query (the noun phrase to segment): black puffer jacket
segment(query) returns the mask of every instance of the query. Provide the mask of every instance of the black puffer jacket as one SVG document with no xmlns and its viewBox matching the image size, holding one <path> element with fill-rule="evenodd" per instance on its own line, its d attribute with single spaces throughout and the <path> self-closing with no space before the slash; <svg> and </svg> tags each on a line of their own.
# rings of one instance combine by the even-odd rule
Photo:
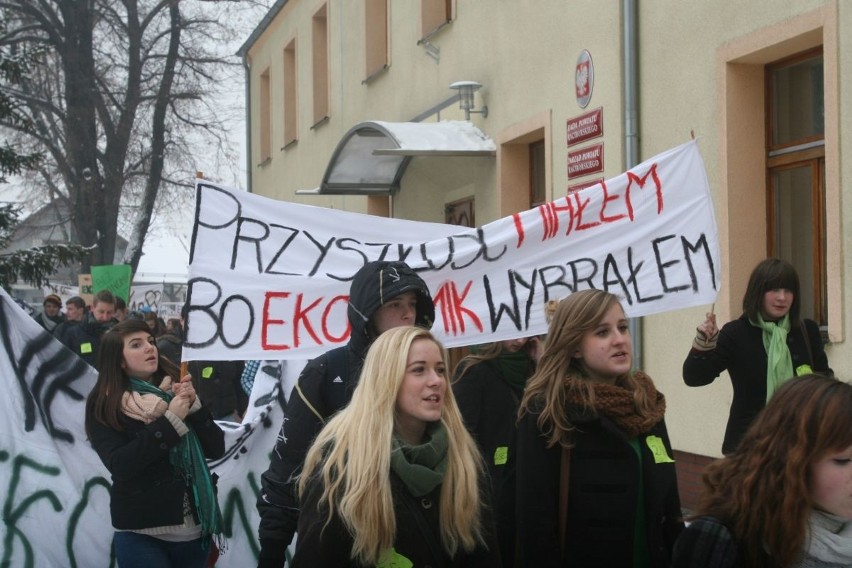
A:
<svg viewBox="0 0 852 568">
<path fill-rule="evenodd" d="M 412 269 L 402 262 L 375 261 L 366 264 L 355 276 L 350 287 L 348 317 L 351 328 L 351 336 L 347 345 L 331 350 L 308 363 L 302 372 L 285 408 L 285 418 L 272 455 L 270 465 L 261 478 L 261 493 L 256 505 L 260 515 L 259 537 L 261 545 L 260 566 L 284 566 L 285 551 L 297 529 L 299 508 L 292 477 L 298 473 L 311 443 L 328 418 L 346 405 L 351 398 L 367 351 L 375 336 L 370 318 L 385 303 L 405 292 L 413 291 L 417 294 L 416 324 L 430 329 L 434 320 L 434 305 L 428 287 Z"/>
</svg>

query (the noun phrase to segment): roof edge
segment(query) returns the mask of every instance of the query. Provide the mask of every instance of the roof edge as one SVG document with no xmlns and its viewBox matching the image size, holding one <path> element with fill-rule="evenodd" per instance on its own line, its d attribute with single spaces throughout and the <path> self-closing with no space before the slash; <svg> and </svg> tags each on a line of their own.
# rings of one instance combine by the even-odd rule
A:
<svg viewBox="0 0 852 568">
<path fill-rule="evenodd" d="M 243 58 L 245 58 L 248 51 L 262 34 L 266 31 L 270 24 L 289 0 L 276 0 L 275 4 L 270 8 L 263 18 L 254 29 L 246 41 L 240 47 L 235 54 Z"/>
</svg>

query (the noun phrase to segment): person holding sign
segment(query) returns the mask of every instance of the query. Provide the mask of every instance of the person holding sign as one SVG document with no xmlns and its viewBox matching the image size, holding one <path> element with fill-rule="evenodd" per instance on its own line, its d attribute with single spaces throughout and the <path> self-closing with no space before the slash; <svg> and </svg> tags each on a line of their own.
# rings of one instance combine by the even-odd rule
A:
<svg viewBox="0 0 852 568">
<path fill-rule="evenodd" d="M 690 351 L 683 364 L 683 380 L 689 386 L 702 386 L 712 383 L 725 369 L 729 373 L 733 389 L 733 397 L 721 451 L 726 454 L 733 452 L 747 428 L 781 384 L 794 376 L 817 372 L 831 374 L 817 323 L 809 319 L 800 319 L 800 287 L 797 272 L 790 262 L 776 258 L 768 258 L 759 263 L 752 271 L 742 302 L 743 315 L 724 325 L 720 331 L 717 326 L 715 313 L 708 313 L 706 320 L 699 325 Z"/>
<path fill-rule="evenodd" d="M 445 350 L 427 329 L 405 325 L 383 333 L 370 347 L 360 379 L 349 404 L 328 422 L 309 449 L 298 485 L 302 512 L 299 518 L 294 568 L 369 566 L 428 566 L 500 568 L 501 564 L 492 524 L 480 497 L 485 472 L 475 444 L 464 425 L 448 383 Z"/>
<path fill-rule="evenodd" d="M 846 568 L 852 565 L 852 385 L 826 376 L 810 374 L 787 382 L 779 388 L 745 433 L 741 442 L 730 455 L 709 465 L 704 473 L 704 489 L 693 519 L 676 543 L 672 565 L 676 568 L 724 568 L 747 567 L 800 568 Z"/>
<path fill-rule="evenodd" d="M 592 289 L 576 292 L 561 301 L 556 308 L 537 369 L 527 385 L 520 407 L 517 448 L 517 520 L 520 554 L 525 566 L 546 567 L 578 566 L 625 567 L 668 567 L 674 543 L 683 527 L 672 449 L 664 420 L 665 399 L 645 373 L 632 370 L 632 342 L 625 313 L 616 296 L 604 291 Z"/>
<path fill-rule="evenodd" d="M 148 567 L 203 568 L 208 557 L 212 540 L 222 533 L 223 524 L 217 500 L 215 484 L 204 459 L 220 458 L 225 452 L 224 434 L 196 396 L 189 374 L 175 382 L 180 370 L 159 354 L 148 326 L 142 321 L 130 319 L 116 325 L 103 335 L 98 358 L 98 380 L 87 399 L 85 421 L 86 433 L 93 448 L 111 474 L 110 507 L 112 524 L 115 529 L 113 543 L 118 564 L 121 568 Z"/>
<path fill-rule="evenodd" d="M 486 465 L 489 476 L 492 503 L 494 507 L 503 566 L 509 568 L 515 565 L 515 502 L 516 422 L 518 410 L 526 383 L 534 371 L 541 344 L 537 336 L 496 342 L 483 346 L 461 360 L 454 374 L 452 389 L 466 426 L 475 440 Z"/>
<path fill-rule="evenodd" d="M 434 320 L 434 306 L 430 292 L 424 281 L 405 263 L 397 261 L 373 261 L 365 264 L 353 277 L 347 312 L 352 334 L 347 345 L 333 349 L 308 363 L 299 377 L 284 411 L 284 421 L 271 457 L 270 467 L 261 475 L 261 492 L 256 505 L 261 518 L 258 531 L 261 548 L 258 565 L 262 567 L 284 567 L 287 549 L 296 531 L 299 511 L 294 481 L 312 441 L 327 419 L 349 403 L 370 344 L 386 330 L 405 325 L 415 325 L 430 329 Z"/>
</svg>

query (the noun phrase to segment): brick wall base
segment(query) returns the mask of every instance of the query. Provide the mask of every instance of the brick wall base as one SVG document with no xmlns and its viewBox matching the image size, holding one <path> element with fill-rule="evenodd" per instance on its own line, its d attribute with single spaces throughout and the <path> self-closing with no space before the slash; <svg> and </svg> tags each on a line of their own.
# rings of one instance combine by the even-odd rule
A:
<svg viewBox="0 0 852 568">
<path fill-rule="evenodd" d="M 704 468 L 717 458 L 705 456 L 674 450 L 674 456 L 678 481 L 678 488 L 682 507 L 685 512 L 689 512 L 695 509 L 703 487 L 702 476 Z"/>
</svg>

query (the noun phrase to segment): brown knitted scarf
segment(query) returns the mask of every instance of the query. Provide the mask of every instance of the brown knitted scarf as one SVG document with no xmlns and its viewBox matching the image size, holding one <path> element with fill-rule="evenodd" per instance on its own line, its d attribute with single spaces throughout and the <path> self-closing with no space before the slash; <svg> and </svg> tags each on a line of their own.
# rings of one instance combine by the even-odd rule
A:
<svg viewBox="0 0 852 568">
<path fill-rule="evenodd" d="M 656 424 L 662 420 L 665 412 L 665 396 L 657 391 L 649 376 L 641 372 L 637 372 L 633 375 L 638 388 L 645 392 L 652 403 L 651 411 L 643 415 L 639 414 L 634 402 L 633 391 L 621 386 L 592 382 L 576 377 L 566 377 L 565 384 L 568 388 L 567 403 L 570 407 L 580 408 L 597 416 L 605 416 L 614 422 L 621 431 L 629 438 L 648 432 Z M 589 402 L 581 395 L 585 389 L 579 388 L 580 382 L 592 387 L 594 397 L 589 409 Z"/>
</svg>

